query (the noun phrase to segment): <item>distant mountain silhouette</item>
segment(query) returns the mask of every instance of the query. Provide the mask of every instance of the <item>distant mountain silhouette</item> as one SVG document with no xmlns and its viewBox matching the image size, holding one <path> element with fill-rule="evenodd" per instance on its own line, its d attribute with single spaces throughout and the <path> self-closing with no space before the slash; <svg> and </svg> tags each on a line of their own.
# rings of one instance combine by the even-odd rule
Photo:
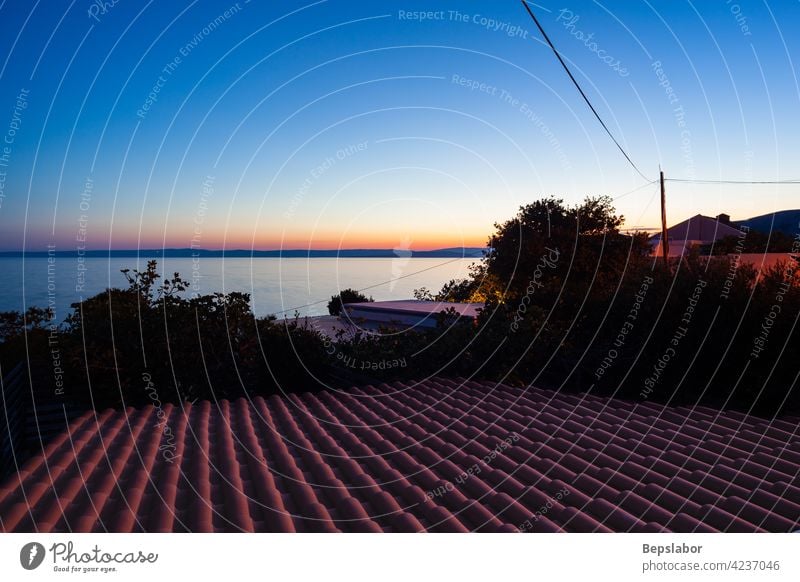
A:
<svg viewBox="0 0 800 582">
<path fill-rule="evenodd" d="M 397 249 L 351 249 L 331 250 L 309 249 L 261 250 L 214 250 L 182 248 L 184 249 L 100 250 L 88 250 L 83 253 L 84 257 L 115 258 L 139 257 L 144 258 L 181 258 L 185 257 L 218 258 L 354 258 L 398 258 Z M 425 251 L 408 251 L 411 258 L 481 258 L 486 249 L 477 247 L 457 247 Z M 48 257 L 47 251 L 0 251 L 0 257 Z M 78 257 L 78 251 L 57 251 L 54 256 L 63 257 Z"/>
<path fill-rule="evenodd" d="M 753 230 L 767 234 L 771 231 L 779 231 L 785 234 L 793 237 L 797 235 L 800 230 L 800 209 L 795 209 L 791 210 L 786 210 L 770 213 L 740 221 L 731 221 L 734 226 L 746 226 Z"/>
</svg>

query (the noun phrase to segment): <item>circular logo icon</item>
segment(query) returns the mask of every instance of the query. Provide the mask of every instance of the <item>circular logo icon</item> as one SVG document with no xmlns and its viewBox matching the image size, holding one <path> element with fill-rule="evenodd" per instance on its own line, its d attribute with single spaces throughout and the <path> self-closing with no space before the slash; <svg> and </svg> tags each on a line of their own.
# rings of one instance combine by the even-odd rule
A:
<svg viewBox="0 0 800 582">
<path fill-rule="evenodd" d="M 20 552 L 20 562 L 23 568 L 27 570 L 33 570 L 40 566 L 45 557 L 45 549 L 42 544 L 35 542 L 30 542 L 23 546 Z"/>
</svg>

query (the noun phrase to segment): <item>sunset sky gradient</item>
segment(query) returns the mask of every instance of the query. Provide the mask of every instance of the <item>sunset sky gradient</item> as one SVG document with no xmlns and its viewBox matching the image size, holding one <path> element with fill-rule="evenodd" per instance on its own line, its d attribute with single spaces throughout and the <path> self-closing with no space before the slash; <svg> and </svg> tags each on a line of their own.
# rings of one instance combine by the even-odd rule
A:
<svg viewBox="0 0 800 582">
<path fill-rule="evenodd" d="M 0 64 L 0 154 L 0 250 L 75 249 L 80 230 L 89 249 L 178 247 L 227 248 L 431 248 L 485 245 L 494 223 L 509 218 L 520 205 L 549 194 L 575 202 L 590 194 L 622 195 L 647 183 L 627 163 L 591 114 L 518 1 L 452 2 L 133 2 L 110 2 L 6 2 L 0 9 L 0 46 L 8 58 Z M 669 177 L 762 180 L 800 178 L 800 87 L 798 83 L 800 2 L 688 2 L 669 0 L 616 3 L 583 1 L 570 4 L 542 1 L 532 6 L 605 120 L 648 179 L 656 179 L 660 163 Z M 800 206 L 800 186 L 668 184 L 668 220 L 673 224 L 697 213 L 743 218 Z M 659 220 L 656 183 L 617 200 L 628 227 L 654 227 Z"/>
</svg>

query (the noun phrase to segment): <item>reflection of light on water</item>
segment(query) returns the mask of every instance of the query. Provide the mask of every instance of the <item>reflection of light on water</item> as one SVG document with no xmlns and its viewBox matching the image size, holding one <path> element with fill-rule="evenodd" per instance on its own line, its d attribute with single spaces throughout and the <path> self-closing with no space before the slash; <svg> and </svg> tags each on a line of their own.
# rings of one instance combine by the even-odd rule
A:
<svg viewBox="0 0 800 582">
<path fill-rule="evenodd" d="M 436 292 L 449 280 L 467 277 L 469 266 L 479 260 L 472 258 L 458 259 L 397 257 L 375 258 L 294 258 L 286 259 L 264 258 L 228 258 L 204 257 L 195 265 L 192 257 L 159 259 L 159 272 L 171 275 L 176 271 L 191 282 L 193 270 L 200 276 L 201 293 L 241 291 L 250 294 L 255 315 L 260 316 L 319 301 L 325 301 L 301 311 L 301 315 L 327 315 L 327 300 L 344 288 L 361 289 L 371 287 L 364 293 L 377 301 L 412 298 L 414 289 L 424 286 Z M 85 298 L 93 296 L 109 287 L 124 288 L 128 286 L 119 269 L 126 268 L 145 269 L 147 258 L 117 257 L 111 258 L 87 257 L 82 293 L 75 293 L 76 258 L 58 257 L 58 263 L 55 302 L 59 320 L 71 312 L 71 304 L 79 300 L 81 295 Z M 47 257 L 25 258 L 24 272 L 21 258 L 0 258 L 0 267 L 4 275 L 0 280 L 0 311 L 23 310 L 23 279 L 25 294 L 24 306 L 47 306 Z M 189 297 L 194 290 L 191 285 L 187 291 Z"/>
<path fill-rule="evenodd" d="M 389 290 L 392 291 L 396 288 L 397 281 L 404 273 L 412 255 L 410 248 L 412 241 L 408 236 L 405 236 L 398 247 L 394 247 L 393 251 L 396 257 L 392 259 L 391 268 L 391 279 Z"/>
</svg>

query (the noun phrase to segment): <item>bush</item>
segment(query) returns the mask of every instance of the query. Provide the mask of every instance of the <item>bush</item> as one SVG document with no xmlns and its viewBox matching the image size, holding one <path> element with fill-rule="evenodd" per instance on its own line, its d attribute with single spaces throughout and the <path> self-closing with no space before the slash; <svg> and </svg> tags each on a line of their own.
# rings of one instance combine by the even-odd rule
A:
<svg viewBox="0 0 800 582">
<path fill-rule="evenodd" d="M 323 339 L 317 331 L 300 325 L 299 319 L 278 321 L 274 317 L 258 318 L 251 312 L 249 294 L 233 292 L 184 297 L 188 285 L 177 273 L 162 281 L 155 261 L 150 261 L 143 272 L 123 270 L 130 285 L 125 289 L 111 289 L 73 305 L 74 311 L 63 324 L 45 326 L 39 312 L 30 313 L 26 321 L 17 314 L 1 314 L 4 341 L 0 342 L 0 361 L 6 371 L 20 359 L 29 358 L 33 371 L 53 369 L 51 349 L 56 349 L 64 372 L 64 394 L 71 402 L 98 409 L 203 399 L 235 398 L 239 396 L 314 389 L 328 378 L 329 360 Z M 36 384 L 52 381 L 52 373 L 31 379 Z M 41 393 L 53 395 L 54 391 L 45 389 Z"/>
<path fill-rule="evenodd" d="M 372 302 L 374 301 L 372 297 L 368 297 L 353 289 L 348 288 L 343 290 L 337 295 L 332 296 L 327 305 L 329 314 L 337 316 L 341 314 L 344 305 L 349 303 Z"/>
</svg>

